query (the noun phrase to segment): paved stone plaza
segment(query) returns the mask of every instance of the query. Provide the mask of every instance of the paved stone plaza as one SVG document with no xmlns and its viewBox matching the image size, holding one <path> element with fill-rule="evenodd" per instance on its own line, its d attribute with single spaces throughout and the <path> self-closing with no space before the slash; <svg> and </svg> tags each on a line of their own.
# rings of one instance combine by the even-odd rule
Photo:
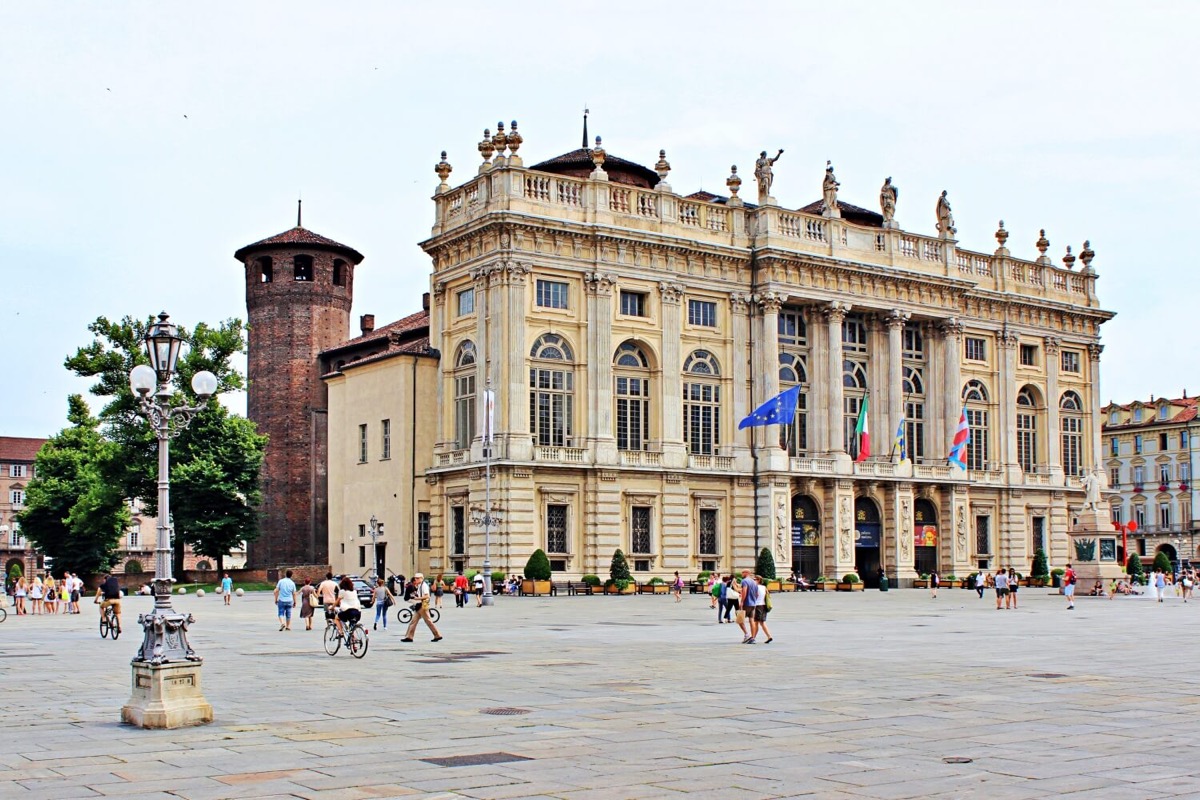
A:
<svg viewBox="0 0 1200 800">
<path fill-rule="evenodd" d="M 366 659 L 324 655 L 319 630 L 278 632 L 269 594 L 247 595 L 226 609 L 216 596 L 180 598 L 179 607 L 198 616 L 191 641 L 205 658 L 204 690 L 217 715 L 210 727 L 145 732 L 118 724 L 137 638 L 132 624 L 150 598 L 128 600 L 125 635 L 116 643 L 98 638 L 94 605 L 81 617 L 14 617 L 1 626 L 0 798 L 104 797 L 205 799 L 253 797 L 348 798 L 779 798 L 1147 798 L 1200 796 L 1200 765 L 1191 749 L 1200 739 L 1197 620 L 1200 604 L 1081 598 L 1074 612 L 1044 590 L 1022 590 L 1020 611 L 996 612 L 992 597 L 945 589 L 936 600 L 920 589 L 888 593 L 776 595 L 772 645 L 742 646 L 736 626 L 718 626 L 703 596 L 685 596 L 681 605 L 664 596 L 498 599 L 494 609 L 443 609 L 443 641 L 434 645 L 422 628 L 413 644 L 401 644 L 402 628 L 373 632 Z M 500 753 L 524 759 L 448 767 L 427 759 Z M 493 715 L 488 710 L 519 709 L 522 713 Z"/>
</svg>

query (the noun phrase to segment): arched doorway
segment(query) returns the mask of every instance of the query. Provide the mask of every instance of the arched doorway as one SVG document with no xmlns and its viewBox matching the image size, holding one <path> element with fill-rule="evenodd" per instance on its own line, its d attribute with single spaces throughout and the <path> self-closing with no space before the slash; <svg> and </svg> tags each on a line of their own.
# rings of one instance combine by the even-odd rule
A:
<svg viewBox="0 0 1200 800">
<path fill-rule="evenodd" d="M 938 539 L 937 514 L 936 508 L 930 500 L 922 498 L 916 500 L 914 506 L 914 568 L 918 575 L 933 573 L 938 569 L 937 551 Z"/>
<path fill-rule="evenodd" d="M 855 499 L 855 568 L 861 580 L 867 587 L 878 587 L 878 572 L 881 562 L 881 548 L 882 526 L 879 508 L 871 498 L 861 497 Z"/>
<path fill-rule="evenodd" d="M 1174 573 L 1178 568 L 1178 555 L 1176 549 L 1173 545 L 1167 543 L 1163 543 L 1159 545 L 1155 549 L 1156 554 L 1160 552 L 1165 553 L 1172 565 L 1172 570 Z"/>
<path fill-rule="evenodd" d="M 821 567 L 820 558 L 820 527 L 819 512 L 815 501 L 807 495 L 795 495 L 792 499 L 792 570 L 810 580 L 815 580 L 820 574 Z"/>
<path fill-rule="evenodd" d="M 25 564 L 23 560 L 19 558 L 11 558 L 5 563 L 4 570 L 4 586 L 10 595 L 12 592 L 12 588 L 16 582 L 16 578 L 12 572 L 14 565 L 18 567 L 21 575 L 24 575 L 25 569 Z"/>
</svg>

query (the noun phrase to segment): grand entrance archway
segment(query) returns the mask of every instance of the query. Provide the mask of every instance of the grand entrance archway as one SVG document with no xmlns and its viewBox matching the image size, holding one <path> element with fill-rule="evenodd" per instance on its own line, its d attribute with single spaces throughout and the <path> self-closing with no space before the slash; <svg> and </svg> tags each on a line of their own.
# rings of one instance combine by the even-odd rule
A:
<svg viewBox="0 0 1200 800">
<path fill-rule="evenodd" d="M 860 578 L 867 587 L 877 587 L 879 583 L 878 573 L 881 562 L 881 550 L 882 528 L 880 512 L 874 501 L 864 496 L 855 499 L 855 568 Z"/>
<path fill-rule="evenodd" d="M 806 495 L 795 495 L 792 499 L 792 570 L 810 580 L 815 580 L 820 574 L 821 567 L 820 558 L 820 526 L 819 511 L 814 499 Z"/>
<path fill-rule="evenodd" d="M 914 537 L 914 568 L 918 575 L 932 573 L 938 571 L 937 555 L 938 537 L 937 514 L 934 504 L 926 498 L 916 499 L 914 506 L 914 529 L 911 533 Z"/>
</svg>

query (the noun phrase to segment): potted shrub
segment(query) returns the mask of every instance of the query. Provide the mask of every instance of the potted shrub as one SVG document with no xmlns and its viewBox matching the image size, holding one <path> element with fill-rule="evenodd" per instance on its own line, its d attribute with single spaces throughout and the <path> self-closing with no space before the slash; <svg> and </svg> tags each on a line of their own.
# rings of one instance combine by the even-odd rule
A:
<svg viewBox="0 0 1200 800">
<path fill-rule="evenodd" d="M 1126 571 L 1129 575 L 1132 582 L 1138 585 L 1145 585 L 1145 573 L 1143 565 L 1140 558 L 1136 552 L 1129 555 L 1126 567 Z"/>
<path fill-rule="evenodd" d="M 836 591 L 862 591 L 864 587 L 859 577 L 856 573 L 847 573 L 836 586 Z"/>
<path fill-rule="evenodd" d="M 817 577 L 815 585 L 823 591 L 833 591 L 837 589 L 838 582 L 823 575 Z"/>
<path fill-rule="evenodd" d="M 586 574 L 582 576 L 581 580 L 583 584 L 587 589 L 586 594 L 592 594 L 602 587 L 602 582 L 598 575 L 591 574 Z"/>
<path fill-rule="evenodd" d="M 610 566 L 610 577 L 605 585 L 606 593 L 613 594 L 632 594 L 635 590 L 635 584 L 629 569 L 628 561 L 622 551 L 618 548 L 614 553 Z"/>
<path fill-rule="evenodd" d="M 544 551 L 539 548 L 529 558 L 524 569 L 524 577 L 521 590 L 523 594 L 536 596 L 549 593 L 551 586 L 551 570 L 548 557 Z M 495 574 L 499 574 L 501 582 L 504 578 L 503 573 L 493 573 L 493 580 L 495 580 Z"/>
<path fill-rule="evenodd" d="M 942 586 L 945 588 L 962 588 L 963 584 L 963 581 L 952 574 L 945 577 L 942 581 Z"/>
<path fill-rule="evenodd" d="M 668 585 L 661 577 L 652 577 L 649 581 L 640 588 L 646 591 L 643 593 L 658 594 L 666 594 L 670 590 Z"/>
<path fill-rule="evenodd" d="M 919 588 L 923 589 L 929 587 L 930 577 L 929 573 L 920 573 L 917 579 L 914 580 L 913 584 L 913 588 Z"/>
<path fill-rule="evenodd" d="M 1046 585 L 1049 580 L 1049 573 L 1048 560 L 1044 549 L 1039 548 L 1035 553 L 1028 585 L 1040 587 Z"/>
<path fill-rule="evenodd" d="M 777 578 L 776 567 L 772 554 L 769 548 L 763 547 L 756 558 L 755 573 L 759 576 L 766 582 L 768 591 L 779 591 L 781 587 L 780 582 Z"/>
</svg>

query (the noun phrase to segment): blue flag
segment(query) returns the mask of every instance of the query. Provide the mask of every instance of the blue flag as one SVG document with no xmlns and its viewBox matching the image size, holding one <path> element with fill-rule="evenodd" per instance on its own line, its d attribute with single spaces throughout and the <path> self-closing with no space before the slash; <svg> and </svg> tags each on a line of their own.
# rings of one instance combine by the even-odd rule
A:
<svg viewBox="0 0 1200 800">
<path fill-rule="evenodd" d="M 797 406 L 800 387 L 797 385 L 782 392 L 764 403 L 741 421 L 738 426 L 739 430 L 749 427 L 764 426 L 774 424 L 790 425 L 794 419 Z"/>
</svg>

